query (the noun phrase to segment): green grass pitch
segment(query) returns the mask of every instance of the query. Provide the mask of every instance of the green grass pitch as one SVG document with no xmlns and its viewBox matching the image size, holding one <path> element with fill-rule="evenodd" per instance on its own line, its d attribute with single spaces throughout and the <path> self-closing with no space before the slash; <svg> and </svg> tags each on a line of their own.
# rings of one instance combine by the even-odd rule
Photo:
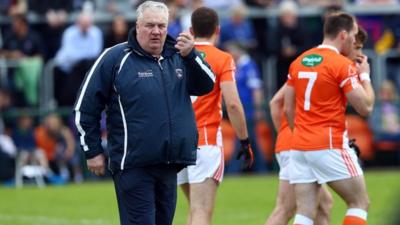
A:
<svg viewBox="0 0 400 225">
<path fill-rule="evenodd" d="M 118 215 L 114 190 L 112 182 L 94 182 L 80 185 L 52 186 L 40 190 L 32 186 L 18 190 L 10 188 L 0 188 L 0 225 L 119 225 Z M 271 212 L 274 206 L 277 189 L 277 176 L 272 174 L 267 176 L 256 176 L 226 177 L 219 189 L 213 223 L 217 225 L 263 225 L 267 217 Z M 371 201 L 368 225 L 396 225 L 392 221 L 399 214 L 400 186 L 400 170 L 392 170 L 390 171 L 367 171 L 366 176 L 367 186 Z M 187 204 L 180 191 L 178 201 L 174 225 L 184 225 L 186 220 Z M 345 205 L 336 195 L 332 215 L 332 225 L 340 225 L 345 211 Z"/>
</svg>

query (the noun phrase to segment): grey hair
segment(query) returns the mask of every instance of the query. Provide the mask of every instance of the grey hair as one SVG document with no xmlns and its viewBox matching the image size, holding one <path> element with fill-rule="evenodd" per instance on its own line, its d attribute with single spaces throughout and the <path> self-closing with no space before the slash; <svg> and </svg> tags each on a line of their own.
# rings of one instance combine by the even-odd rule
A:
<svg viewBox="0 0 400 225">
<path fill-rule="evenodd" d="M 137 21 L 141 20 L 143 17 L 143 12 L 148 9 L 150 9 L 155 11 L 159 11 L 166 14 L 166 17 L 167 21 L 169 17 L 169 12 L 168 8 L 165 4 L 161 2 L 151 1 L 145 1 L 145 2 L 139 5 L 136 11 L 137 19 Z"/>
</svg>

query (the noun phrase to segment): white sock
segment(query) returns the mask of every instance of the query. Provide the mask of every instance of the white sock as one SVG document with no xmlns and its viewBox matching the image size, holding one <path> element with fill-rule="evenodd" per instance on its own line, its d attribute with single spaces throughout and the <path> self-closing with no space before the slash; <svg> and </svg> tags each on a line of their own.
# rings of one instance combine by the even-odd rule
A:
<svg viewBox="0 0 400 225">
<path fill-rule="evenodd" d="M 305 216 L 298 214 L 297 213 L 294 220 L 294 224 L 309 225 L 313 225 L 313 220 Z"/>
<path fill-rule="evenodd" d="M 351 208 L 347 210 L 346 216 L 352 216 L 360 218 L 366 221 L 367 219 L 367 212 L 365 210 L 357 208 Z"/>
</svg>

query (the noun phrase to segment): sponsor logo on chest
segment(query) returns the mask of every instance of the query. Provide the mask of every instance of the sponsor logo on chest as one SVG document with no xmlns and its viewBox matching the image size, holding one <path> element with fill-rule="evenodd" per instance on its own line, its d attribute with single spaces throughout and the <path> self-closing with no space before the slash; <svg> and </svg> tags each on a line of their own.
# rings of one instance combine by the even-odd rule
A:
<svg viewBox="0 0 400 225">
<path fill-rule="evenodd" d="M 144 78 L 153 77 L 154 75 L 152 71 L 153 70 L 145 70 L 147 71 L 142 71 L 138 72 L 138 77 L 140 78 Z"/>
</svg>

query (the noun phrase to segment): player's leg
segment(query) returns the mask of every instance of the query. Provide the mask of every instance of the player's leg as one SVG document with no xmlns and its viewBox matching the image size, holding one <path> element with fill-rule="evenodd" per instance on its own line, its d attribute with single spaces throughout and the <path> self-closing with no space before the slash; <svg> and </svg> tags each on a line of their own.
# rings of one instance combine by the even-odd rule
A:
<svg viewBox="0 0 400 225">
<path fill-rule="evenodd" d="M 294 220 L 294 225 L 313 225 L 318 203 L 318 196 L 321 186 L 316 182 L 317 180 L 312 167 L 306 156 L 309 152 L 292 150 L 290 153 L 290 165 L 291 169 L 290 176 L 290 183 L 295 185 L 294 186 L 296 202 L 296 214 Z"/>
<path fill-rule="evenodd" d="M 208 178 L 201 183 L 190 184 L 190 211 L 191 225 L 210 225 L 211 223 L 215 202 L 216 195 L 218 184 L 218 182 L 212 178 Z"/>
<path fill-rule="evenodd" d="M 358 162 L 358 159 L 353 150 L 347 147 L 348 145 L 344 143 L 345 149 L 334 149 L 310 152 L 307 159 L 311 163 L 319 183 L 326 183 L 346 202 L 348 209 L 344 223 L 346 225 L 364 225 L 366 222 L 367 212 L 369 204 L 369 201 L 367 193 L 362 170 Z"/>
<path fill-rule="evenodd" d="M 347 179 L 343 180 L 335 181 L 328 183 L 331 188 L 346 202 L 348 210 L 347 210 L 343 225 L 366 225 L 368 206 L 369 208 L 369 200 L 363 175 L 359 175 L 361 176 L 354 177 Z"/>
<path fill-rule="evenodd" d="M 215 199 L 218 183 L 222 181 L 224 170 L 222 148 L 214 145 L 208 145 L 206 146 L 200 146 L 197 152 L 197 156 L 196 165 L 187 167 L 186 174 L 186 182 L 182 177 L 180 172 L 178 175 L 178 184 L 190 183 L 188 187 L 183 186 L 183 190 L 189 201 L 189 209 L 188 224 L 197 225 L 206 224 L 210 224 L 214 207 Z"/>
<path fill-rule="evenodd" d="M 265 224 L 266 225 L 286 225 L 289 221 L 294 215 L 296 207 L 295 200 L 294 190 L 294 186 L 289 183 L 289 181 L 285 180 L 280 180 L 279 183 L 279 187 L 278 194 L 276 202 L 276 205 L 272 213 L 269 217 Z"/>
<path fill-rule="evenodd" d="M 294 184 L 295 195 L 296 199 L 296 204 L 297 208 L 295 217 L 294 222 L 295 225 L 313 225 L 313 218 L 315 218 L 318 204 L 318 196 L 321 186 L 315 182 L 313 183 L 300 183 Z"/>
<path fill-rule="evenodd" d="M 294 191 L 294 186 L 289 183 L 290 176 L 290 151 L 282 151 L 276 154 L 276 158 L 278 162 L 280 168 L 279 177 L 279 186 L 278 193 L 276 201 L 276 205 L 272 213 L 266 221 L 265 225 L 286 225 L 288 222 L 294 215 L 296 207 Z"/>
<path fill-rule="evenodd" d="M 319 200 L 317 212 L 317 215 L 315 219 L 315 225 L 329 225 L 330 223 L 330 219 L 331 211 L 333 204 L 333 198 L 331 194 L 325 186 L 322 186 L 319 193 Z"/>
<path fill-rule="evenodd" d="M 188 203 L 190 207 L 190 189 L 188 174 L 188 168 L 184 168 L 178 173 L 177 178 L 178 185 L 180 186 L 182 191 L 183 191 L 184 195 L 188 202 Z M 187 219 L 187 225 L 190 225 L 191 223 L 190 211 L 189 211 Z"/>
</svg>

